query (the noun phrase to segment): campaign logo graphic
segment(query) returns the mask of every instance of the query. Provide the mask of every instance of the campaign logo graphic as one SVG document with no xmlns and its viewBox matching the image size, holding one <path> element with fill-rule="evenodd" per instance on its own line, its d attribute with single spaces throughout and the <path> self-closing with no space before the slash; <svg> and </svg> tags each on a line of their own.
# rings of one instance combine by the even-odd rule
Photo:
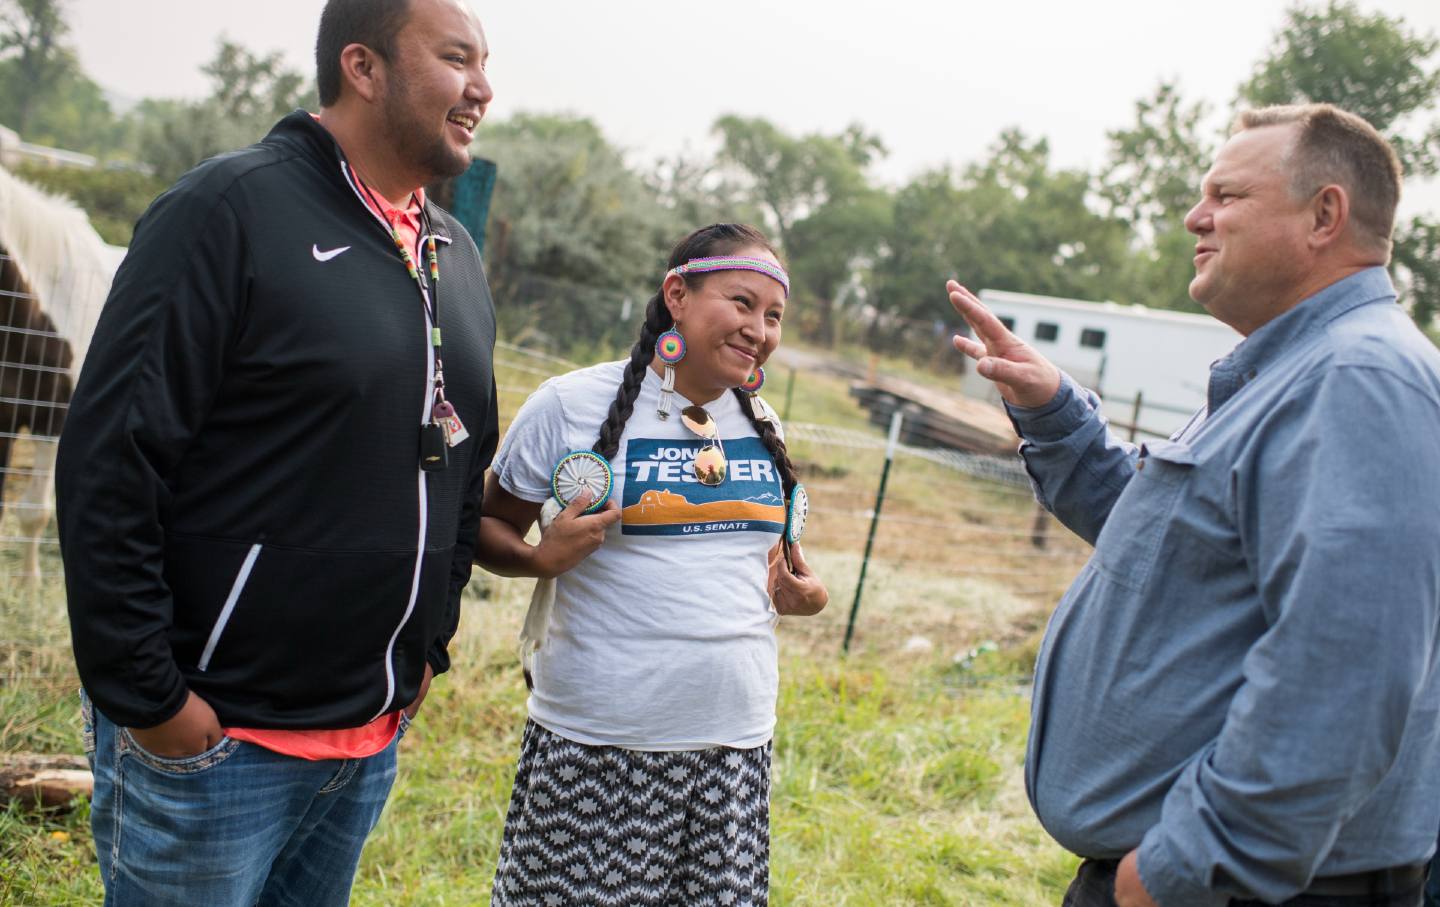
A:
<svg viewBox="0 0 1440 907">
<path fill-rule="evenodd" d="M 716 487 L 700 484 L 694 475 L 693 460 L 703 442 L 683 440 L 632 439 L 627 443 L 626 468 L 622 506 L 622 533 L 632 535 L 702 535 L 711 533 L 755 531 L 781 534 L 785 518 L 781 481 L 771 456 L 758 438 L 741 438 L 723 442 L 728 464 L 726 480 Z"/>
</svg>

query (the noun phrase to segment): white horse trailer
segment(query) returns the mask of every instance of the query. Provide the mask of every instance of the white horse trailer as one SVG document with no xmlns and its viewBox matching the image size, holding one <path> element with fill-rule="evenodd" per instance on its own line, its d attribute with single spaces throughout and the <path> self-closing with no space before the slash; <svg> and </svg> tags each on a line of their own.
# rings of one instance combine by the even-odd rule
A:
<svg viewBox="0 0 1440 907">
<path fill-rule="evenodd" d="M 1132 432 L 1139 438 L 1168 435 L 1180 428 L 1204 403 L 1210 363 L 1226 355 L 1242 338 L 1235 330 L 1208 316 L 1108 302 L 1091 302 L 985 289 L 980 298 L 1010 329 L 1082 384 L 1102 395 L 1102 410 L 1123 437 Z M 992 383 L 970 370 L 962 383 L 964 394 L 999 404 L 999 397 Z"/>
</svg>

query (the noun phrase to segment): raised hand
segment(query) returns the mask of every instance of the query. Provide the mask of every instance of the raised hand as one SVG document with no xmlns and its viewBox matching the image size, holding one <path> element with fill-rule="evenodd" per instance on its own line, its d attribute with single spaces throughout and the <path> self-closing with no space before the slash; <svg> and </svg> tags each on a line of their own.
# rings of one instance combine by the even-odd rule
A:
<svg viewBox="0 0 1440 907">
<path fill-rule="evenodd" d="M 1050 402 L 1058 392 L 1061 378 L 1058 368 L 1013 334 L 974 294 L 954 280 L 949 280 L 946 287 L 952 304 L 976 334 L 974 339 L 956 335 L 951 340 L 957 350 L 977 361 L 977 372 L 995 383 L 1002 397 L 1013 405 L 1029 408 L 1041 407 Z"/>
</svg>

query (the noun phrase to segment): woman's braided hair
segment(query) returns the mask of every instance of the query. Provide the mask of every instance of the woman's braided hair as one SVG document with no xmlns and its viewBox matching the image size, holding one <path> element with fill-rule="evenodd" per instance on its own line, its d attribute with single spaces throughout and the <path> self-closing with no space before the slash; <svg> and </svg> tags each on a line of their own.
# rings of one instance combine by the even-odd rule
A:
<svg viewBox="0 0 1440 907">
<path fill-rule="evenodd" d="M 645 318 L 639 337 L 631 350 L 622 380 L 592 450 L 609 460 L 617 454 L 620 437 L 633 411 L 634 403 L 655 354 L 655 345 L 661 334 L 673 327 L 673 318 L 664 302 L 662 290 L 651 297 L 645 311 Z M 738 224 L 714 224 L 695 231 L 680 241 L 672 250 L 667 267 L 667 271 L 694 259 L 732 254 L 744 248 L 759 246 L 774 253 L 774 249 L 762 233 L 750 226 Z M 774 424 L 757 418 L 746 393 L 736 387 L 733 392 L 780 471 L 786 501 L 798 482 L 793 464 Z M 685 274 L 683 278 L 693 289 L 710 275 L 703 274 Z"/>
</svg>

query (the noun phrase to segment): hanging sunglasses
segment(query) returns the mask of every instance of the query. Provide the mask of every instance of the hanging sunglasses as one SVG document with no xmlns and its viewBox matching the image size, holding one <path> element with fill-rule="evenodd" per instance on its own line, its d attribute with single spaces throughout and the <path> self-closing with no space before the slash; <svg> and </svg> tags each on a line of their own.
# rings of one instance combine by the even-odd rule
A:
<svg viewBox="0 0 1440 907">
<path fill-rule="evenodd" d="M 681 413 L 681 421 L 692 432 L 707 442 L 695 455 L 694 470 L 697 480 L 702 484 L 708 486 L 716 486 L 724 482 L 727 474 L 727 461 L 719 435 L 718 425 L 708 412 L 703 407 L 692 405 L 685 408 Z"/>
</svg>

